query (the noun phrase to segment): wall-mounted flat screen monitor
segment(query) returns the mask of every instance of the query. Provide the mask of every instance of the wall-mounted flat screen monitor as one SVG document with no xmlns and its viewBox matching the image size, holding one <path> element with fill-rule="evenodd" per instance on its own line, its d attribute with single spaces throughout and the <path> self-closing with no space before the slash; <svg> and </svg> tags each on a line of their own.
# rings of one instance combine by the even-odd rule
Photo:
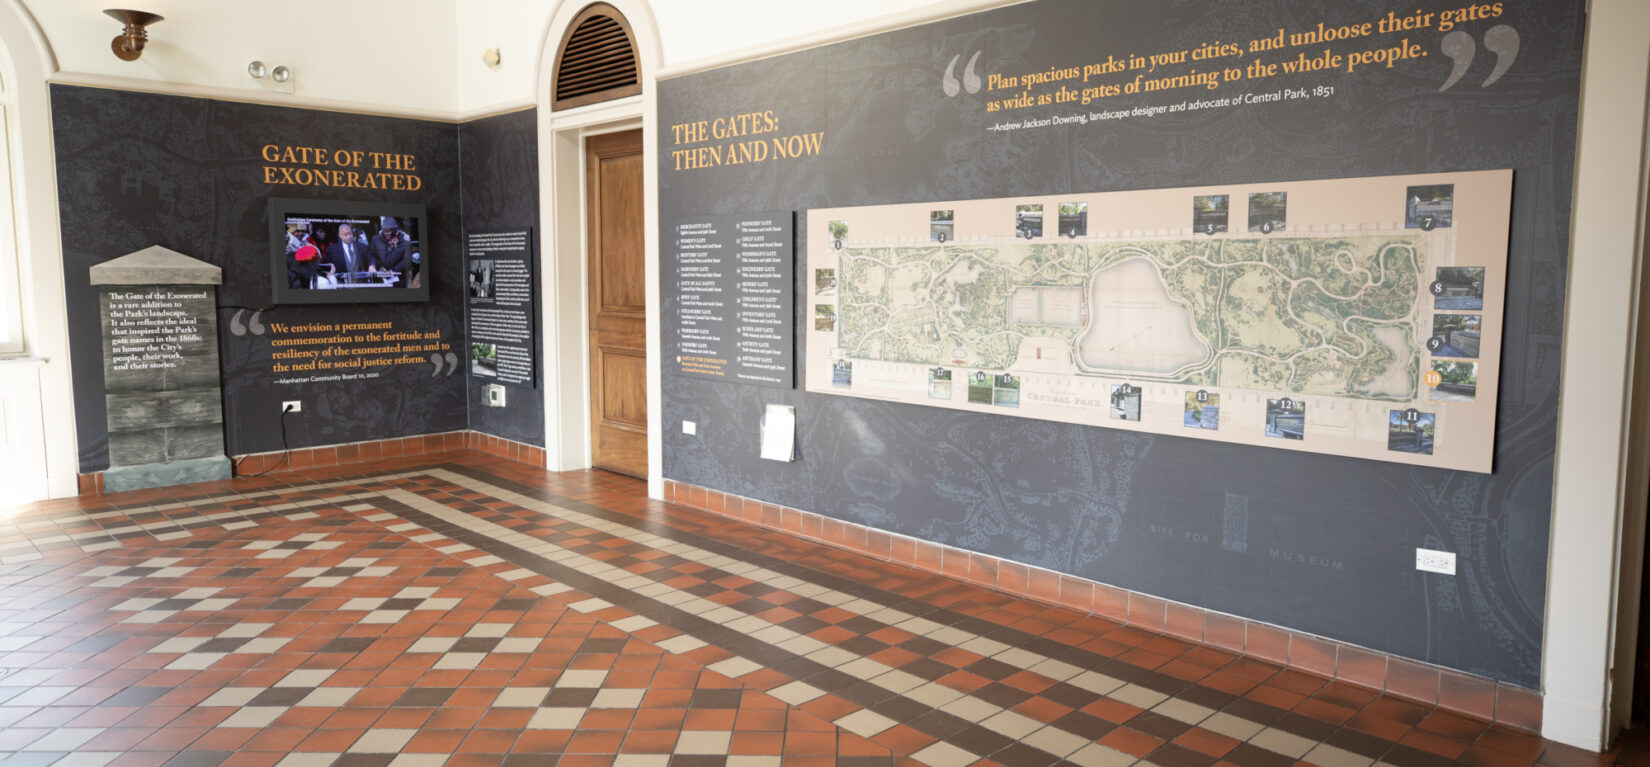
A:
<svg viewBox="0 0 1650 767">
<path fill-rule="evenodd" d="M 418 204 L 277 198 L 271 198 L 268 213 L 272 293 L 274 304 L 324 304 L 428 301 L 432 275 L 430 250 L 423 243 L 428 224 L 425 207 Z"/>
</svg>

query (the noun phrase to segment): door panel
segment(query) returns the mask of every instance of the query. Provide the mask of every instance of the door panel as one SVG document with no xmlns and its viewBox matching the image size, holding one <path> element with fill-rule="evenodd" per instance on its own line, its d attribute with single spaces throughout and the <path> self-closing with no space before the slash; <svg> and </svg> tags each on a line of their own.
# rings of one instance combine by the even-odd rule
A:
<svg viewBox="0 0 1650 767">
<path fill-rule="evenodd" d="M 647 477 L 646 345 L 645 332 L 645 268 L 643 238 L 642 144 L 640 130 L 588 138 L 586 143 L 588 263 L 589 276 L 592 466 L 638 477 Z"/>
</svg>

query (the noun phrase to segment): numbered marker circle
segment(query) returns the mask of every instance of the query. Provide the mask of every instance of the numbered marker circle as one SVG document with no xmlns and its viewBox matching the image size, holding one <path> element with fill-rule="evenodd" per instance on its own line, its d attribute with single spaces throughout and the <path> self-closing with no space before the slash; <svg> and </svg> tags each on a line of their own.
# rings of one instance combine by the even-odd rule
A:
<svg viewBox="0 0 1650 767">
<path fill-rule="evenodd" d="M 1261 226 L 1260 231 L 1264 234 L 1268 234 L 1272 233 L 1273 229 L 1273 224 L 1270 222 L 1266 222 Z"/>
<path fill-rule="evenodd" d="M 1216 230 L 1216 225 L 1209 223 L 1211 224 L 1206 224 L 1204 228 L 1205 234 L 1212 236 Z"/>
<path fill-rule="evenodd" d="M 843 247 L 843 240 L 833 240 L 833 248 L 840 251 Z"/>
<path fill-rule="evenodd" d="M 1405 411 L 1405 420 L 1412 423 L 1419 421 L 1421 414 L 1417 409 L 1411 408 Z"/>
<path fill-rule="evenodd" d="M 1433 336 L 1426 341 L 1426 345 L 1429 350 L 1435 352 L 1442 348 L 1445 343 L 1445 339 L 1440 336 Z"/>
<path fill-rule="evenodd" d="M 1031 231 L 1028 229 L 1023 231 L 1023 237 L 1026 239 L 1032 239 L 1033 235 Z"/>
<path fill-rule="evenodd" d="M 1436 225 L 1435 217 L 1429 216 L 1421 218 L 1420 228 L 1426 231 L 1430 231 L 1434 229 Z"/>
<path fill-rule="evenodd" d="M 1290 398 L 1286 397 L 1279 400 L 1279 407 L 1284 410 L 1290 410 L 1294 409 L 1295 405 L 1294 401 Z"/>
<path fill-rule="evenodd" d="M 1206 390 L 1200 390 L 1195 393 L 1196 401 L 1201 403 L 1208 402 L 1209 396 Z"/>
<path fill-rule="evenodd" d="M 1434 281 L 1429 285 L 1429 290 L 1433 295 L 1437 296 L 1441 295 L 1445 292 L 1446 288 L 1445 284 L 1440 281 Z"/>
<path fill-rule="evenodd" d="M 1437 387 L 1441 382 L 1441 374 L 1437 371 L 1427 371 L 1423 376 L 1423 382 L 1430 387 Z"/>
</svg>

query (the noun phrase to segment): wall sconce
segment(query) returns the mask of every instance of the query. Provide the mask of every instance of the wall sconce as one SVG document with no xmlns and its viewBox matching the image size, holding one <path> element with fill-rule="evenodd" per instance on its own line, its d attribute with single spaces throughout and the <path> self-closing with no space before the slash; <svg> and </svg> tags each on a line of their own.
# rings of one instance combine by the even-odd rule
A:
<svg viewBox="0 0 1650 767">
<path fill-rule="evenodd" d="M 493 48 L 485 51 L 482 57 L 483 63 L 490 69 L 495 69 L 500 65 L 501 59 L 499 49 Z"/>
<path fill-rule="evenodd" d="M 125 24 L 124 31 L 112 40 L 111 47 L 114 54 L 123 61 L 135 61 L 140 57 L 147 41 L 146 26 L 164 20 L 161 16 L 149 12 L 120 9 L 108 9 L 103 13 Z"/>
</svg>

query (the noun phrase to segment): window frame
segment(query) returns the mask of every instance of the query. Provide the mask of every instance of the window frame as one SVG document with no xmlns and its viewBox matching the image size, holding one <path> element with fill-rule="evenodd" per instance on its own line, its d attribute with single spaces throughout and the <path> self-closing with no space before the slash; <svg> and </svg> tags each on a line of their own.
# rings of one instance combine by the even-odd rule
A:
<svg viewBox="0 0 1650 767">
<path fill-rule="evenodd" d="M 23 273 L 20 255 L 22 222 L 17 201 L 20 197 L 20 177 L 15 173 L 18 137 L 11 118 L 16 112 L 16 93 L 10 86 L 14 81 L 9 72 L 0 68 L 0 358 L 24 356 L 27 352 L 26 331 L 23 322 Z M 3 52 L 0 52 L 0 62 L 4 61 Z"/>
</svg>

